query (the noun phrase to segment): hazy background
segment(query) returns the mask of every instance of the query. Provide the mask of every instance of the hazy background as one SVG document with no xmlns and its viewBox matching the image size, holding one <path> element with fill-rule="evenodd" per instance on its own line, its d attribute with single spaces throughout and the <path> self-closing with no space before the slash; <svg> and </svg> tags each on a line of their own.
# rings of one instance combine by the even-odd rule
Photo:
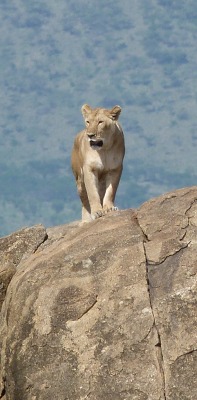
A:
<svg viewBox="0 0 197 400">
<path fill-rule="evenodd" d="M 110 108 L 118 103 L 123 108 L 120 120 L 125 133 L 126 151 L 124 171 L 117 195 L 116 203 L 121 208 L 136 207 L 146 200 L 172 189 L 197 184 L 197 0 L 91 0 L 1 0 L 0 5 L 0 224 L 0 237 L 24 226 L 42 223 L 46 226 L 61 224 L 80 218 L 81 205 L 77 196 L 74 179 L 70 167 L 70 156 L 74 135 L 84 126 L 80 110 L 83 103 Z"/>
</svg>

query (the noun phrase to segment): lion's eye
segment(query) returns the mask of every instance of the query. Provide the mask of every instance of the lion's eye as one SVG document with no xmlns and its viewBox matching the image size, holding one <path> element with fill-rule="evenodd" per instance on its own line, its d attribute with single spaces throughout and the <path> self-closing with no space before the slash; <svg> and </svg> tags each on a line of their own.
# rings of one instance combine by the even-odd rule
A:
<svg viewBox="0 0 197 400">
<path fill-rule="evenodd" d="M 101 124 L 105 121 L 99 121 L 98 124 Z"/>
<path fill-rule="evenodd" d="M 89 125 L 89 121 L 87 120 L 86 119 L 86 124 Z"/>
</svg>

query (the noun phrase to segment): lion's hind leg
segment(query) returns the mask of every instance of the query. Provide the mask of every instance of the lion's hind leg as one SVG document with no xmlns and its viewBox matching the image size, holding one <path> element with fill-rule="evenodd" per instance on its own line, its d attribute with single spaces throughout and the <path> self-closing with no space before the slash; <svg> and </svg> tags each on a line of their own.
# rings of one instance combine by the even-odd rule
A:
<svg viewBox="0 0 197 400">
<path fill-rule="evenodd" d="M 90 204 L 88 198 L 87 193 L 84 182 L 79 178 L 77 181 L 77 187 L 78 193 L 80 197 L 82 205 L 82 221 L 85 222 L 91 221 L 91 213 Z"/>
</svg>

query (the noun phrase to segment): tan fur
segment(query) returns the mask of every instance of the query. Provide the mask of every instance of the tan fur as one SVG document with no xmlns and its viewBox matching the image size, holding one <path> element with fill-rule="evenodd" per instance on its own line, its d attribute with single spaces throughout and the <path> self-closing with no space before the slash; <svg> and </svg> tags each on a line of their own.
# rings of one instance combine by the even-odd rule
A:
<svg viewBox="0 0 197 400">
<path fill-rule="evenodd" d="M 86 221 L 100 217 L 110 211 L 118 209 L 114 205 L 115 194 L 118 186 L 122 171 L 124 154 L 125 152 L 123 130 L 117 121 L 121 110 L 120 106 L 116 106 L 109 110 L 102 108 L 93 109 L 86 104 L 81 108 L 85 122 L 86 128 L 76 136 L 72 152 L 72 168 L 75 176 L 78 191 L 82 204 L 82 220 Z"/>
</svg>

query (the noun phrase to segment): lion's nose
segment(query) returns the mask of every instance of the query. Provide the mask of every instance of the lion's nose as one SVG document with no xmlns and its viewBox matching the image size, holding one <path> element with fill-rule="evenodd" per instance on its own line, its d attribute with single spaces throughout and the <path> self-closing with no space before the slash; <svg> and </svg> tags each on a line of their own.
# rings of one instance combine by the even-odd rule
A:
<svg viewBox="0 0 197 400">
<path fill-rule="evenodd" d="M 88 137 L 91 139 L 95 137 L 96 135 L 92 133 L 91 133 L 87 135 L 89 136 Z"/>
</svg>

